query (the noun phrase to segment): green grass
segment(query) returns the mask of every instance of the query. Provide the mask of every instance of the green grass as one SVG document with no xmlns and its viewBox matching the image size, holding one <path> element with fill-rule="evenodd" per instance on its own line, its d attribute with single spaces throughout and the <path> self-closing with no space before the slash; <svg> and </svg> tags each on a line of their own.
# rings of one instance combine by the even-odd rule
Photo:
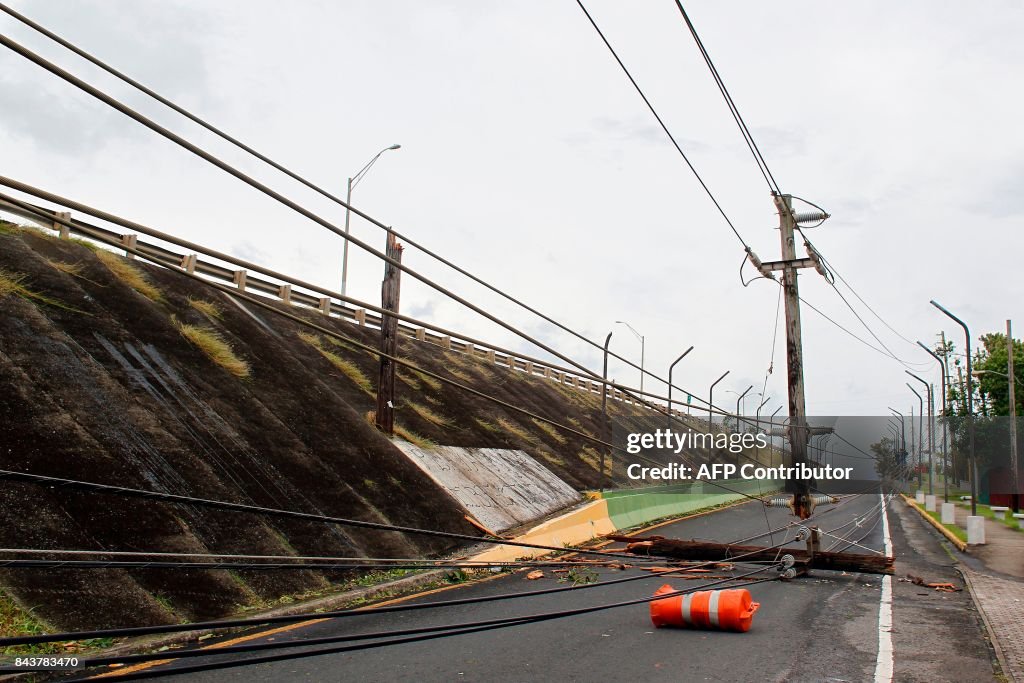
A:
<svg viewBox="0 0 1024 683">
<path fill-rule="evenodd" d="M 4 593 L 0 591 L 0 637 L 11 637 L 43 634 L 55 630 L 34 614 L 32 609 L 26 610 L 20 607 Z M 38 655 L 69 654 L 111 646 L 115 640 L 111 638 L 77 640 L 74 646 L 70 648 L 58 643 L 46 643 L 0 648 L 0 654 L 9 656 L 14 655 Z"/>
<path fill-rule="evenodd" d="M 949 531 L 961 541 L 965 543 L 967 542 L 967 534 L 965 530 L 954 524 L 941 524 L 941 513 L 935 512 L 925 511 L 926 513 L 942 526 Z"/>
<path fill-rule="evenodd" d="M 237 377 L 242 378 L 248 378 L 251 372 L 249 364 L 237 355 L 227 341 L 215 331 L 210 328 L 175 322 L 177 328 L 181 334 L 204 353 L 212 361 Z"/>
<path fill-rule="evenodd" d="M 976 508 L 979 515 L 991 520 L 1002 524 L 1015 531 L 1022 531 L 1019 520 L 1012 516 L 1012 510 L 1008 510 L 1004 513 L 996 513 L 991 510 L 990 506 L 978 503 Z M 969 502 L 958 503 L 961 507 L 970 508 Z"/>
<path fill-rule="evenodd" d="M 111 252 L 100 250 L 96 250 L 96 256 L 108 269 L 114 275 L 132 289 L 155 302 L 163 302 L 163 297 L 159 289 L 151 283 L 141 271 L 126 259 Z"/>
</svg>

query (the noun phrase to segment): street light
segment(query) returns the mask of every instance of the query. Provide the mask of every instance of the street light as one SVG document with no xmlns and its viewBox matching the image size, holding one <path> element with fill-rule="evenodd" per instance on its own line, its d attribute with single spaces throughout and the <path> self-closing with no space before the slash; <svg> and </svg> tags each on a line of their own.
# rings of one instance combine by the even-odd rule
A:
<svg viewBox="0 0 1024 683">
<path fill-rule="evenodd" d="M 688 349 L 681 354 L 670 366 L 668 373 L 668 428 L 671 429 L 672 423 L 672 391 L 673 387 L 672 378 L 672 374 L 675 366 L 693 350 L 694 346 L 691 345 Z"/>
<path fill-rule="evenodd" d="M 343 262 L 341 288 L 341 295 L 345 297 L 347 286 L 347 269 L 349 245 L 348 235 L 350 230 L 351 200 L 352 191 L 382 154 L 387 151 L 399 149 L 402 146 L 397 143 L 385 148 L 379 152 L 353 176 L 348 178 L 346 202 L 346 210 L 344 231 L 346 236 L 343 249 Z"/>
<path fill-rule="evenodd" d="M 923 431 L 923 422 L 924 402 L 922 397 L 918 391 L 907 381 L 906 386 L 919 398 L 919 422 L 918 427 L 917 450 L 918 490 L 921 490 L 922 480 L 921 463 L 922 459 Z"/>
<path fill-rule="evenodd" d="M 602 430 L 606 443 L 611 443 L 611 436 L 608 432 L 607 405 L 608 386 L 604 382 L 601 387 L 602 395 L 601 407 L 602 413 Z M 610 450 L 608 446 L 601 448 L 600 469 L 600 491 L 603 492 L 605 487 L 605 464 L 606 450 L 610 458 Z M 603 367 L 603 372 L 602 377 L 607 383 L 609 346 L 613 333 L 610 331 L 607 336 L 604 344 Z"/>
<path fill-rule="evenodd" d="M 929 495 L 934 494 L 933 480 L 934 478 L 934 463 L 933 459 L 934 447 L 934 426 L 933 403 L 933 388 L 928 382 L 908 370 L 904 371 L 910 376 L 925 385 L 928 404 L 929 421 L 928 424 L 929 428 L 928 432 L 929 436 Z"/>
<path fill-rule="evenodd" d="M 716 380 L 711 385 L 709 389 L 709 398 L 708 402 L 709 408 L 709 422 L 708 431 L 711 432 L 711 430 L 713 419 L 713 393 L 714 387 L 724 379 L 732 370 L 727 370 Z"/>
<path fill-rule="evenodd" d="M 645 337 L 637 332 L 628 322 L 622 321 L 616 321 L 616 324 L 623 324 L 638 338 L 641 343 L 641 366 L 640 370 L 641 374 L 640 383 L 640 392 L 643 392 L 645 370 L 644 369 L 645 339 Z"/>
<path fill-rule="evenodd" d="M 738 394 L 738 397 L 736 405 L 736 431 L 739 432 L 740 430 L 740 403 L 750 391 L 754 385 L 750 385 L 742 394 Z M 727 393 L 736 393 L 738 392 L 730 391 Z"/>
<path fill-rule="evenodd" d="M 930 303 L 961 326 L 965 334 L 966 346 L 967 391 L 968 411 L 969 453 L 971 465 L 971 516 L 977 516 L 976 500 L 977 496 L 977 465 L 975 451 L 975 434 L 973 400 L 972 373 L 971 340 L 969 328 L 963 321 L 932 299 Z"/>
<path fill-rule="evenodd" d="M 894 415 L 899 417 L 900 421 L 901 448 L 901 452 L 905 457 L 906 453 L 906 440 L 905 417 L 903 414 L 891 407 L 889 409 Z"/>
<path fill-rule="evenodd" d="M 975 376 L 983 374 L 992 374 L 1005 377 L 1008 382 L 1008 391 L 1010 426 L 1010 453 L 1012 466 L 1013 484 L 1012 507 L 1014 512 L 1019 511 L 1019 469 L 1017 447 L 1017 436 L 1015 390 L 1016 380 L 1014 369 L 1013 348 L 1011 321 L 1007 319 L 1007 342 L 1008 346 L 1007 373 L 1000 373 L 996 371 L 986 370 L 974 371 Z"/>
<path fill-rule="evenodd" d="M 946 415 L 947 409 L 946 388 L 948 368 L 942 358 L 921 342 L 917 340 L 917 344 L 936 360 L 939 364 L 941 379 L 942 410 L 943 418 L 942 426 L 943 432 L 943 463 L 944 491 L 944 502 L 949 502 L 948 489 L 948 472 L 949 466 L 947 462 L 948 455 L 947 448 L 947 436 Z"/>
</svg>

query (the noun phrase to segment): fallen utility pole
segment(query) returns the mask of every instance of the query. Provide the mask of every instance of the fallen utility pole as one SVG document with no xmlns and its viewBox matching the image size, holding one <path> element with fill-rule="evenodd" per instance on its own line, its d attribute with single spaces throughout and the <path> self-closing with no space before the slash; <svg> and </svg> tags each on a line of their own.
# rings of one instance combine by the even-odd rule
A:
<svg viewBox="0 0 1024 683">
<path fill-rule="evenodd" d="M 741 556 L 744 561 L 778 561 L 782 555 L 791 555 L 794 559 L 794 566 L 797 574 L 804 573 L 809 569 L 855 572 L 878 574 L 894 574 L 894 558 L 878 555 L 820 551 L 820 538 L 813 531 L 806 549 L 798 549 L 727 544 L 699 541 L 688 541 L 657 536 L 638 537 L 614 535 L 605 536 L 611 540 L 627 543 L 626 552 L 638 555 L 654 555 L 685 560 L 708 561 L 720 561 Z"/>
</svg>

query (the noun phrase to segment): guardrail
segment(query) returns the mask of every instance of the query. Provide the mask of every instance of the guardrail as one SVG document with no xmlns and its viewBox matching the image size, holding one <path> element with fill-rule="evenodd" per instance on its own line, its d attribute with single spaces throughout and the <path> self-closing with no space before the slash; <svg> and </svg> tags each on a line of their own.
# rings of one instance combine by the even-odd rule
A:
<svg viewBox="0 0 1024 683">
<path fill-rule="evenodd" d="M 182 268 L 189 272 L 236 287 L 239 291 L 269 296 L 289 305 L 317 310 L 321 314 L 363 327 L 380 329 L 381 315 L 363 308 L 356 308 L 328 295 L 328 291 L 266 268 L 158 231 L 149 231 L 148 234 L 187 251 L 179 252 L 156 244 L 140 241 L 136 233 L 119 233 L 71 218 L 70 212 L 60 212 L 32 204 L 32 208 L 53 219 L 60 218 L 71 223 L 71 227 L 55 220 L 48 222 L 33 212 L 0 199 L 0 210 L 32 221 L 46 229 L 52 229 L 64 240 L 74 235 L 86 238 L 101 238 L 105 246 L 110 242 L 118 243 L 152 258 L 158 262 Z M 399 333 L 409 339 L 432 345 L 442 350 L 467 354 L 492 365 L 555 381 L 588 393 L 601 394 L 602 384 L 581 373 L 534 358 L 510 353 L 505 349 L 483 343 L 479 340 L 445 334 L 399 322 Z M 611 386 L 607 397 L 628 405 L 651 408 L 627 393 Z M 686 417 L 683 411 L 673 409 L 673 416 Z M 133 254 L 126 252 L 126 258 L 134 258 Z"/>
</svg>

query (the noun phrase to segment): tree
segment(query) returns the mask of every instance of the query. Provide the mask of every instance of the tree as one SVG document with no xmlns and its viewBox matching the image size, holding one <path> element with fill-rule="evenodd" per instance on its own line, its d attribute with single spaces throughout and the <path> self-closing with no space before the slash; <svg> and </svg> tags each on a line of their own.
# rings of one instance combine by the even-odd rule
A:
<svg viewBox="0 0 1024 683">
<path fill-rule="evenodd" d="M 876 456 L 875 469 L 881 479 L 887 484 L 896 482 L 905 478 L 905 467 L 901 460 L 901 455 L 898 451 L 893 440 L 884 436 L 879 442 L 870 445 L 870 449 Z"/>
</svg>

